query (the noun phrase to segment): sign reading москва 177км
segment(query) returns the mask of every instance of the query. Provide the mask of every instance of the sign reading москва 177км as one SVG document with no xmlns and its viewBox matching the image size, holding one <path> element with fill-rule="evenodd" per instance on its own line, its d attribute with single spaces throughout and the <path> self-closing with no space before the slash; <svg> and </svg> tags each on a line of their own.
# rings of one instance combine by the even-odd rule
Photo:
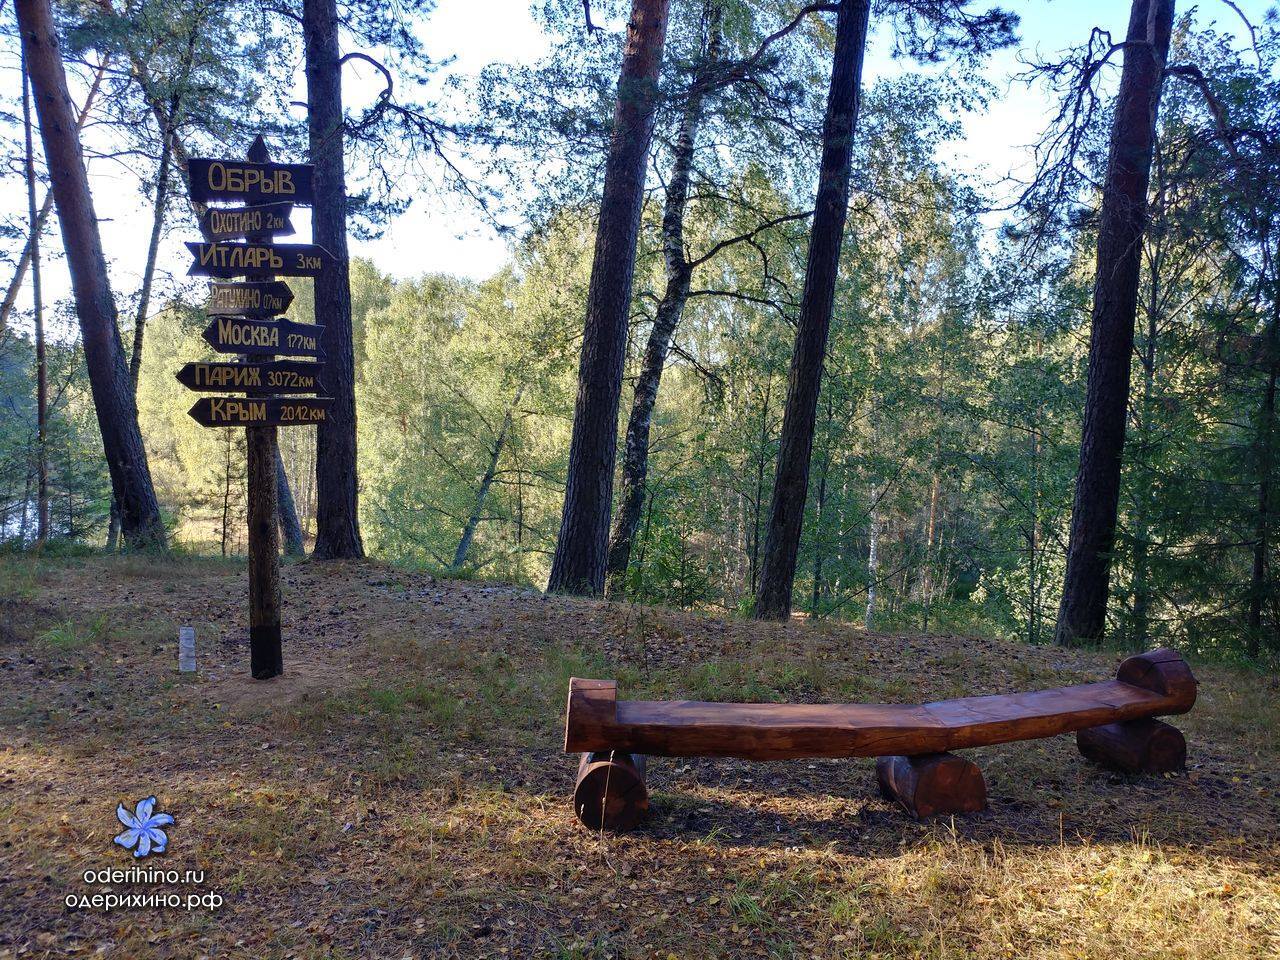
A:
<svg viewBox="0 0 1280 960">
<path fill-rule="evenodd" d="M 188 272 L 192 275 L 227 278 L 257 274 L 275 274 L 289 276 L 316 276 L 332 265 L 332 257 L 324 248 L 310 244 L 294 244 L 202 242 L 186 242 L 195 259 Z"/>
<path fill-rule="evenodd" d="M 310 204 L 313 199 L 313 169 L 312 165 L 251 162 L 202 158 L 191 158 L 188 164 L 191 199 L 203 203 L 215 200 L 244 200 L 251 203 L 271 201 L 286 201 L 298 204 Z"/>
<path fill-rule="evenodd" d="M 268 355 L 279 354 L 323 358 L 324 354 L 319 344 L 324 327 L 319 325 L 295 323 L 286 319 L 270 320 L 258 320 L 236 317 L 216 317 L 202 333 L 203 338 L 218 352 L 228 353 Z"/>
</svg>

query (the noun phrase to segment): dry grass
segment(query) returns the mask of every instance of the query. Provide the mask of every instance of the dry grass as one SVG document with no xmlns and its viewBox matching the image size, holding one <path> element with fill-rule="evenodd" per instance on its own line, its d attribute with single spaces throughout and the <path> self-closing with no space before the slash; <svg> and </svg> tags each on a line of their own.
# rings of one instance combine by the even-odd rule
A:
<svg viewBox="0 0 1280 960">
<path fill-rule="evenodd" d="M 287 676 L 264 685 L 246 679 L 244 574 L 236 563 L 123 559 L 8 560 L 0 572 L 0 958 L 57 956 L 317 958 L 372 957 L 1259 957 L 1280 955 L 1280 728 L 1274 679 L 1198 663 L 1202 700 L 1184 719 L 1193 764 L 1186 775 L 1150 779 L 1107 774 L 1082 761 L 1069 737 L 974 751 L 992 794 L 989 812 L 952 821 L 914 824 L 877 797 L 869 761 L 749 762 L 656 760 L 651 766 L 654 818 L 644 831 L 621 838 L 582 830 L 568 808 L 574 762 L 558 751 L 567 676 L 618 677 L 625 695 L 788 700 L 915 700 L 1100 679 L 1113 671 L 1116 654 L 1064 652 L 962 637 L 885 637 L 834 624 L 771 625 L 559 598 L 501 586 L 436 580 L 367 564 L 299 564 L 286 567 Z M 105 889 L 82 881 L 83 870 L 131 863 L 112 843 L 115 804 L 154 793 L 178 819 L 163 868 L 205 870 L 203 887 L 226 898 L 219 910 L 67 911 L 62 898 Z M 175 673 L 177 624 L 197 626 L 202 670 L 193 681 Z"/>
</svg>

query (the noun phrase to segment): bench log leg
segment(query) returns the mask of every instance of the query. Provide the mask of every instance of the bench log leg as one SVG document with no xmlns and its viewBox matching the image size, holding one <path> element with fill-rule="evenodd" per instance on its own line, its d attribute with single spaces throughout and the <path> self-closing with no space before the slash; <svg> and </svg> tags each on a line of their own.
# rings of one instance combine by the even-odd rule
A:
<svg viewBox="0 0 1280 960">
<path fill-rule="evenodd" d="M 594 830 L 624 831 L 634 829 L 648 812 L 648 796 L 645 781 L 646 760 L 644 756 L 620 751 L 603 751 L 582 754 L 573 799 L 575 813 L 584 825 Z"/>
<path fill-rule="evenodd" d="M 1132 773 L 1162 773 L 1184 769 L 1186 761 L 1186 741 L 1177 727 L 1149 718 L 1106 725 L 1077 731 L 1077 744 L 1080 751 L 1087 759 L 1111 769 Z"/>
<path fill-rule="evenodd" d="M 898 803 L 915 818 L 922 819 L 938 814 L 951 814 L 982 811 L 986 808 L 986 789 L 981 770 L 973 763 L 951 753 L 934 753 L 914 756 L 885 756 L 877 759 L 876 772 L 882 796 Z"/>
</svg>

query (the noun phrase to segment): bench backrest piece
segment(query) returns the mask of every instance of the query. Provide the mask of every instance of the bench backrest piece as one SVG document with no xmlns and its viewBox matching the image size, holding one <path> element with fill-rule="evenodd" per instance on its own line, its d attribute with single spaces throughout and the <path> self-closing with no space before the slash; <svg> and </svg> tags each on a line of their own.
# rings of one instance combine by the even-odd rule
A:
<svg viewBox="0 0 1280 960">
<path fill-rule="evenodd" d="M 967 698 L 916 705 L 862 704 L 713 703 L 693 701 L 618 701 L 615 681 L 570 679 L 564 750 L 571 752 L 618 750 L 657 756 L 736 756 L 750 759 L 914 755 L 1046 737 L 1118 722 L 1190 711 L 1196 699 L 1196 680 L 1178 652 L 1164 648 L 1128 658 L 1120 666 L 1116 680 L 1033 692 Z"/>
</svg>

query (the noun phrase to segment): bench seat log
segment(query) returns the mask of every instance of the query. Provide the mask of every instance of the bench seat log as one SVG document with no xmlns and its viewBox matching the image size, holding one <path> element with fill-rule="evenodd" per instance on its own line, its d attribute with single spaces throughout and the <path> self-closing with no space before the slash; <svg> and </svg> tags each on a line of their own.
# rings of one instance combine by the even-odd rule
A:
<svg viewBox="0 0 1280 960">
<path fill-rule="evenodd" d="M 1196 681 L 1179 654 L 1166 648 L 1125 659 L 1115 680 L 1033 692 L 974 697 L 916 705 L 856 704 L 719 703 L 691 701 L 618 701 L 615 681 L 570 679 L 564 750 L 571 752 L 619 751 L 658 756 L 734 757 L 757 760 L 858 757 L 912 756 L 1047 737 L 1113 724 L 1190 711 L 1196 699 Z"/>
</svg>

